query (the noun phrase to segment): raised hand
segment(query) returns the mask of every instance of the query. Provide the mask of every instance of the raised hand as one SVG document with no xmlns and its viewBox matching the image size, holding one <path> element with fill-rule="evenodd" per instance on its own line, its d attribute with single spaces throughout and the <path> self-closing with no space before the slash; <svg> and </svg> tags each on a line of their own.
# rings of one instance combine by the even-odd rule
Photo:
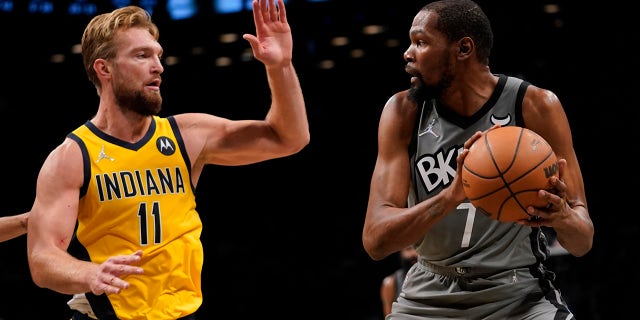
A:
<svg viewBox="0 0 640 320">
<path fill-rule="evenodd" d="M 260 61 L 268 67 L 289 64 L 292 58 L 293 41 L 290 27 L 287 20 L 285 6 L 283 0 L 277 0 L 277 6 L 275 0 L 253 0 L 252 4 L 254 21 L 256 28 L 256 35 L 248 34 L 244 34 L 243 38 L 249 42 L 252 48 L 254 57 Z"/>
</svg>

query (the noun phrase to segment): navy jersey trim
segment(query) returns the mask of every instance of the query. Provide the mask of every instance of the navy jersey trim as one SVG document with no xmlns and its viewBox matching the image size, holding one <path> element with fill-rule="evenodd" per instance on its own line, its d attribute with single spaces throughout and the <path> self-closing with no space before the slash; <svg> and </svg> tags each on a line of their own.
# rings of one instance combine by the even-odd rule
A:
<svg viewBox="0 0 640 320">
<path fill-rule="evenodd" d="M 73 133 L 68 133 L 67 137 L 73 140 L 78 144 L 81 151 L 82 156 L 83 160 L 82 159 L 83 165 L 83 183 L 80 189 L 80 198 L 82 198 L 86 193 L 88 189 L 89 181 L 91 177 L 90 172 L 91 168 L 89 155 L 85 143 L 78 136 Z"/>
<path fill-rule="evenodd" d="M 118 320 L 112 305 L 108 299 L 106 294 L 102 294 L 98 296 L 88 291 L 85 295 L 87 300 L 91 306 L 92 310 L 97 317 L 101 320 Z"/>
<path fill-rule="evenodd" d="M 152 117 L 151 123 L 148 129 L 143 138 L 138 141 L 134 143 L 127 142 L 114 137 L 107 134 L 102 131 L 89 121 L 84 124 L 90 131 L 100 138 L 112 144 L 125 148 L 132 150 L 137 150 L 144 146 L 152 137 L 156 130 L 156 126 L 155 119 Z"/>
<path fill-rule="evenodd" d="M 105 294 L 97 296 L 89 292 L 84 294 L 85 295 L 90 304 L 93 311 L 100 319 L 117 319 L 113 307 Z M 83 159 L 83 170 L 84 174 L 83 183 L 80 189 L 80 199 L 86 194 L 91 176 L 90 172 L 91 168 L 90 160 L 87 148 L 84 142 L 78 136 L 73 133 L 69 133 L 67 137 L 75 141 L 79 145 Z M 78 224 L 77 220 L 73 235 L 68 248 L 67 252 L 80 260 L 87 261 L 91 261 L 90 255 L 86 249 L 77 238 L 77 230 Z"/>
<path fill-rule="evenodd" d="M 190 161 L 183 138 L 179 129 L 178 125 L 174 116 L 170 116 L 166 118 L 169 122 L 177 141 L 176 142 L 181 152 L 182 156 L 188 171 L 189 177 L 189 181 L 191 185 L 192 190 L 196 191 L 191 178 L 191 173 L 192 169 Z"/>
<path fill-rule="evenodd" d="M 106 294 L 104 294 L 97 296 L 90 292 L 86 292 L 85 296 L 90 305 L 93 312 L 100 319 L 117 319 L 115 311 Z M 74 230 L 74 235 L 71 241 L 67 252 L 80 260 L 87 261 L 91 261 L 90 257 L 86 249 L 78 240 Z M 77 222 L 76 224 L 76 231 L 77 229 Z"/>
</svg>

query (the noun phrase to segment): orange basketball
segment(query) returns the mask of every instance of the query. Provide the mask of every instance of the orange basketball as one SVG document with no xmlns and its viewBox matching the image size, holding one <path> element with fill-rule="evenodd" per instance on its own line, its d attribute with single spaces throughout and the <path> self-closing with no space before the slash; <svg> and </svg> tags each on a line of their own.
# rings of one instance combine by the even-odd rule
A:
<svg viewBox="0 0 640 320">
<path fill-rule="evenodd" d="M 482 137 L 475 141 L 465 159 L 461 173 L 463 186 L 467 196 L 474 206 L 492 218 L 500 221 L 511 222 L 532 217 L 525 211 L 528 206 L 544 207 L 547 203 L 539 198 L 537 194 L 538 190 L 543 189 L 548 190 L 552 188 L 548 180 L 553 175 L 558 176 L 558 167 L 556 155 L 546 140 L 531 130 L 515 126 L 506 126 L 487 131 Z"/>
</svg>

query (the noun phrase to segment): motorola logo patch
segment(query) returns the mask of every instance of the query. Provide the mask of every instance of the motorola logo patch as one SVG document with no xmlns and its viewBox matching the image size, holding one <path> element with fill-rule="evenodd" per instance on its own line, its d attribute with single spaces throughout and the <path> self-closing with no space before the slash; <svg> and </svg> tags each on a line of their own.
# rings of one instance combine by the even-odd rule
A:
<svg viewBox="0 0 640 320">
<path fill-rule="evenodd" d="M 160 136 L 156 141 L 156 145 L 159 152 L 163 154 L 168 156 L 174 154 L 176 150 L 175 145 L 175 144 L 172 140 L 165 136 Z"/>
</svg>

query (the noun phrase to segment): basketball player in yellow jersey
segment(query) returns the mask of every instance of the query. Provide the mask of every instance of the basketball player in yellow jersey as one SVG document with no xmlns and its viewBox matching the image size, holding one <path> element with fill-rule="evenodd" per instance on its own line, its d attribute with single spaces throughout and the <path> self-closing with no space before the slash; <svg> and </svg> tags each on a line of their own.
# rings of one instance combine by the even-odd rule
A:
<svg viewBox="0 0 640 320">
<path fill-rule="evenodd" d="M 158 42 L 158 30 L 147 12 L 136 6 L 125 7 L 97 16 L 90 21 L 82 37 L 82 56 L 88 76 L 96 88 L 100 99 L 96 115 L 71 133 L 46 159 L 38 176 L 35 200 L 29 218 L 27 240 L 29 265 L 33 281 L 39 286 L 74 296 L 68 305 L 74 310 L 73 319 L 193 319 L 202 302 L 201 281 L 203 251 L 200 239 L 202 225 L 195 208 L 194 191 L 205 164 L 243 165 L 291 155 L 300 151 L 309 143 L 309 130 L 302 90 L 292 62 L 292 37 L 283 0 L 253 0 L 253 9 L 256 35 L 244 34 L 256 59 L 264 64 L 271 93 L 271 106 L 264 120 L 234 121 L 208 114 L 180 114 L 163 118 L 157 116 L 161 108 L 162 47 Z"/>
</svg>

